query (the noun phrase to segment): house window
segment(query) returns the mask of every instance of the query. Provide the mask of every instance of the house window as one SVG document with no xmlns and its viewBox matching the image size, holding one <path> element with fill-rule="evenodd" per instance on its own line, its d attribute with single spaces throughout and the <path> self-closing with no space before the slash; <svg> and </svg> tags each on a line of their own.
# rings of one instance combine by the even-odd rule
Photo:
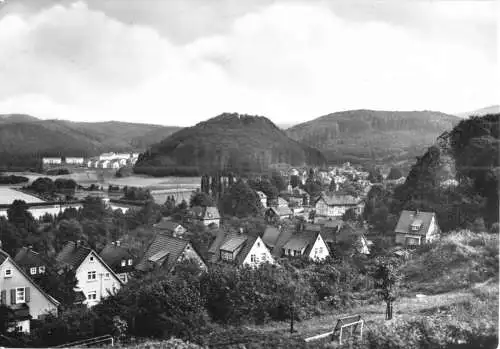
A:
<svg viewBox="0 0 500 349">
<path fill-rule="evenodd" d="M 94 257 L 92 256 L 90 256 L 89 260 L 91 261 L 89 262 L 94 262 Z"/>
<path fill-rule="evenodd" d="M 23 332 L 23 326 L 21 325 L 16 325 L 14 331 L 17 332 Z"/>
<path fill-rule="evenodd" d="M 41 274 L 45 273 L 45 266 L 40 266 L 38 269 L 39 274 Z"/>
<path fill-rule="evenodd" d="M 126 260 L 122 260 L 121 262 L 121 266 L 123 267 L 126 266 Z"/>
<path fill-rule="evenodd" d="M 122 282 L 126 283 L 127 281 L 127 275 L 125 274 L 120 274 L 119 277 Z"/>
<path fill-rule="evenodd" d="M 288 249 L 288 250 L 287 254 L 291 256 L 292 255 L 291 250 L 292 249 Z"/>
<path fill-rule="evenodd" d="M 25 288 L 23 287 L 19 287 L 21 288 L 16 288 L 16 304 L 23 303 L 25 303 Z"/>
<path fill-rule="evenodd" d="M 266 262 L 265 261 L 267 260 L 267 256 L 266 253 L 262 253 L 261 256 L 262 261 Z"/>
<path fill-rule="evenodd" d="M 90 300 L 96 300 L 97 298 L 97 292 L 95 291 L 90 291 L 87 295 L 87 299 Z"/>
<path fill-rule="evenodd" d="M 132 266 L 133 262 L 133 260 L 132 259 L 128 259 L 128 265 L 131 266 Z"/>
<path fill-rule="evenodd" d="M 30 273 L 31 275 L 35 275 L 37 271 L 37 268 L 36 267 L 32 267 L 31 269 L 30 267 Z"/>
<path fill-rule="evenodd" d="M 88 274 L 88 280 L 95 280 L 96 278 L 96 271 L 89 271 Z"/>
<path fill-rule="evenodd" d="M 223 251 L 221 251 L 221 259 L 229 261 L 233 260 L 233 256 L 231 252 Z"/>
<path fill-rule="evenodd" d="M 110 277 L 110 273 L 108 272 L 106 273 L 105 273 L 104 277 L 105 279 L 109 279 Z"/>
<path fill-rule="evenodd" d="M 315 248 L 314 253 L 316 256 L 318 254 L 319 250 L 318 248 Z"/>
<path fill-rule="evenodd" d="M 4 276 L 7 278 L 12 276 L 12 270 L 10 269 L 6 269 L 4 273 Z"/>
<path fill-rule="evenodd" d="M 256 262 L 256 255 L 252 254 L 251 257 L 251 262 L 254 263 Z"/>
<path fill-rule="evenodd" d="M 320 246 L 318 250 L 320 254 L 323 253 L 323 248 L 321 247 Z"/>
</svg>

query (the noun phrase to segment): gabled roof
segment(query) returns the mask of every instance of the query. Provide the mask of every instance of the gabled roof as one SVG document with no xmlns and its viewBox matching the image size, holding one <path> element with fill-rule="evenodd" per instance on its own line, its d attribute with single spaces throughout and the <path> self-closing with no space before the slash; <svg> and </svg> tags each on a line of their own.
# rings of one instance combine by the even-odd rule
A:
<svg viewBox="0 0 500 349">
<path fill-rule="evenodd" d="M 402 211 L 395 230 L 396 233 L 416 234 L 425 236 L 428 231 L 433 217 L 435 217 L 435 213 L 431 212 L 413 211 L 404 210 Z M 415 221 L 421 223 L 421 228 L 417 231 L 411 231 L 410 227 Z"/>
<path fill-rule="evenodd" d="M 74 241 L 69 241 L 63 248 L 59 253 L 56 258 L 57 261 L 72 268 L 73 269 L 77 269 L 85 259 L 92 251 L 91 249 L 82 245 L 78 245 Z"/>
<path fill-rule="evenodd" d="M 169 219 L 168 217 L 163 217 L 160 222 L 157 223 L 153 226 L 157 229 L 169 231 L 173 231 L 180 226 L 182 227 L 182 225 Z"/>
<path fill-rule="evenodd" d="M 107 269 L 108 269 L 115 279 L 121 284 L 123 283 L 118 277 L 111 267 L 107 264 L 104 261 L 97 253 L 90 248 L 80 245 L 73 241 L 69 241 L 63 248 L 56 257 L 56 261 L 62 266 L 67 266 L 74 270 L 78 269 L 83 262 L 89 254 L 95 255 L 98 261 Z"/>
<path fill-rule="evenodd" d="M 272 253 L 273 257 L 278 258 L 280 258 L 283 254 L 283 247 L 293 235 L 293 231 L 294 232 L 292 228 L 287 228 L 289 229 L 284 228 L 281 232 L 271 253 Z"/>
<path fill-rule="evenodd" d="M 106 245 L 99 255 L 107 265 L 113 269 L 117 273 L 129 272 L 133 271 L 134 267 L 127 264 L 124 268 L 121 264 L 121 261 L 124 260 L 129 261 L 127 260 L 131 259 L 135 262 L 135 257 L 127 246 L 125 245 L 116 246 L 118 245 L 111 243 Z"/>
<path fill-rule="evenodd" d="M 263 242 L 268 246 L 274 247 L 275 246 L 280 234 L 280 230 L 277 228 L 273 226 L 267 226 L 262 237 Z"/>
<path fill-rule="evenodd" d="M 280 196 L 278 198 L 278 205 L 279 207 L 283 206 L 284 207 L 288 207 L 288 201 L 284 198 Z"/>
<path fill-rule="evenodd" d="M 34 282 L 30 276 L 24 271 L 24 269 L 17 264 L 14 259 L 11 258 L 6 252 L 1 249 L 0 250 L 0 265 L 4 263 L 9 258 L 11 262 L 16 268 L 20 273 L 22 273 L 25 278 L 30 281 L 31 284 L 43 295 L 51 302 L 56 306 L 59 306 L 60 302 L 45 292 L 38 284 Z"/>
<path fill-rule="evenodd" d="M 204 207 L 200 206 L 195 206 L 191 208 L 191 210 L 196 218 L 204 220 L 207 220 L 220 219 L 220 215 L 218 210 L 217 207 L 211 206 Z"/>
<path fill-rule="evenodd" d="M 148 247 L 141 261 L 137 264 L 136 269 L 142 271 L 148 271 L 153 267 L 152 262 L 158 262 L 169 271 L 173 268 L 180 257 L 190 242 L 190 241 L 162 233 L 158 233 L 152 242 Z M 197 253 L 200 258 L 201 260 L 201 255 Z M 164 261 L 160 260 L 164 259 Z"/>
<path fill-rule="evenodd" d="M 42 266 L 47 264 L 47 261 L 38 253 L 34 251 L 28 247 L 22 247 L 18 252 L 14 258 L 14 261 L 20 266 L 24 268 L 28 268 L 38 266 Z"/>
<path fill-rule="evenodd" d="M 229 252 L 233 252 L 239 248 L 247 239 L 247 236 L 241 235 L 233 235 L 231 236 L 230 236 L 226 239 L 224 241 L 220 247 L 220 250 L 228 251 Z"/>
<path fill-rule="evenodd" d="M 318 224 L 306 223 L 304 225 L 304 231 L 312 231 L 317 232 L 321 231 L 322 226 Z"/>
<path fill-rule="evenodd" d="M 309 231 L 305 231 L 303 232 L 294 234 L 289 240 L 283 247 L 284 251 L 289 249 L 291 250 L 300 251 L 305 250 L 303 254 L 308 254 L 317 238 L 319 232 Z"/>
<path fill-rule="evenodd" d="M 330 206 L 353 205 L 353 206 L 359 204 L 361 200 L 350 195 L 345 195 L 327 194 L 325 193 L 320 196 L 319 200 L 323 199 L 326 204 L 326 205 Z"/>
<path fill-rule="evenodd" d="M 282 216 L 287 216 L 292 215 L 292 212 L 289 207 L 285 206 L 287 207 L 269 207 L 268 210 L 271 210 L 275 214 L 281 217 Z"/>
<path fill-rule="evenodd" d="M 238 264 L 242 264 L 245 259 L 250 251 L 252 247 L 258 238 L 244 234 L 238 233 L 226 233 L 221 230 L 216 239 L 212 244 L 208 252 L 211 253 L 211 263 L 217 263 L 220 259 L 220 251 L 223 250 L 233 252 L 240 248 L 238 254 L 234 257 L 234 261 Z"/>
</svg>

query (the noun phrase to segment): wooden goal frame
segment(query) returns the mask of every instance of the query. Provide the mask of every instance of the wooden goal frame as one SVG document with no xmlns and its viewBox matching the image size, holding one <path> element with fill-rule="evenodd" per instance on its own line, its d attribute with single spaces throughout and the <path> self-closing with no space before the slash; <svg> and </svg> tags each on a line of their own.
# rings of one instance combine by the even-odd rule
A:
<svg viewBox="0 0 500 349">
<path fill-rule="evenodd" d="M 359 327 L 359 333 L 361 341 L 362 339 L 363 333 L 364 321 L 361 317 L 361 315 L 353 315 L 351 316 L 345 317 L 338 319 L 337 323 L 333 331 L 333 337 L 334 339 L 337 335 L 339 339 L 339 344 L 342 345 L 342 334 L 345 329 L 350 329 L 350 335 L 351 337 L 356 333 Z"/>
</svg>

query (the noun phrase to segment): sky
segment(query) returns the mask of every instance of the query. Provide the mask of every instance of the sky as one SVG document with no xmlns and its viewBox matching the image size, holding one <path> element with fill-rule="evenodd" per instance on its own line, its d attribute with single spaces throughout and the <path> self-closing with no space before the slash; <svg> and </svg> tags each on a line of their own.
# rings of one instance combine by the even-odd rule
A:
<svg viewBox="0 0 500 349">
<path fill-rule="evenodd" d="M 500 9 L 496 1 L 340 0 L 74 0 L 0 0 L 0 113 L 23 113 L 46 119 L 65 119 L 77 121 L 99 121 L 110 120 L 188 126 L 226 112 L 266 116 L 279 125 L 297 123 L 337 111 L 355 109 L 398 110 L 432 110 L 453 113 L 473 110 L 500 102 L 499 36 L 498 22 Z"/>
</svg>

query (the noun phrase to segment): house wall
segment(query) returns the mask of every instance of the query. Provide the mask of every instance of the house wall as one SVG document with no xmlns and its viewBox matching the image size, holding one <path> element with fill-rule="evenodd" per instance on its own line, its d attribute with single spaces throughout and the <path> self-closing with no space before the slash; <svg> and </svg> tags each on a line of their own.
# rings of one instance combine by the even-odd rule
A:
<svg viewBox="0 0 500 349">
<path fill-rule="evenodd" d="M 34 285 L 32 280 L 25 276 L 10 259 L 6 259 L 0 267 L 0 290 L 5 290 L 6 302 L 8 306 L 12 304 L 11 295 L 11 289 L 22 287 L 30 287 L 30 300 L 26 303 L 29 307 L 30 314 L 34 320 L 40 316 L 52 312 L 57 314 L 57 306 L 53 303 Z M 5 277 L 5 269 L 12 269 L 12 277 Z"/>
<path fill-rule="evenodd" d="M 429 229 L 426 235 L 425 241 L 426 243 L 431 242 L 437 239 L 438 237 L 438 230 L 439 230 L 435 217 L 432 217 L 431 222 L 429 226 Z"/>
<path fill-rule="evenodd" d="M 214 224 L 215 224 L 218 228 L 220 224 L 220 220 L 218 219 L 203 219 L 202 221 L 205 226 L 208 226 L 213 223 Z"/>
<path fill-rule="evenodd" d="M 99 261 L 95 252 L 91 252 L 80 265 L 76 271 L 76 277 L 78 281 L 77 287 L 84 293 L 87 299 L 84 303 L 90 307 L 99 303 L 100 301 L 108 296 L 108 289 L 111 293 L 114 290 L 118 291 L 121 285 L 120 281 L 118 280 L 104 264 Z M 88 272 L 96 270 L 96 279 L 92 280 L 88 280 Z M 88 300 L 88 296 L 91 291 L 96 291 L 96 300 Z M 91 261 L 91 257 L 93 257 L 93 261 Z M 105 276 L 107 272 L 109 276 Z"/>
<path fill-rule="evenodd" d="M 194 249 L 190 242 L 189 244 L 188 242 L 185 249 L 182 254 L 179 258 L 177 262 L 180 262 L 184 260 L 192 260 L 198 263 L 199 267 L 203 270 L 205 271 L 209 268 L 207 266 L 201 257 Z"/>
<path fill-rule="evenodd" d="M 261 238 L 257 238 L 254 243 L 254 244 L 247 255 L 241 265 L 247 265 L 253 267 L 257 267 L 261 264 L 268 262 L 269 263 L 274 264 L 274 259 L 262 240 Z M 255 257 L 255 262 L 252 261 L 252 255 L 256 256 Z"/>
<path fill-rule="evenodd" d="M 416 239 L 420 242 L 418 244 L 422 243 L 421 242 L 421 236 L 417 234 L 398 233 L 396 233 L 396 235 L 395 240 L 396 244 L 406 245 L 407 239 L 407 238 L 411 238 Z"/>
<path fill-rule="evenodd" d="M 325 242 L 322 238 L 318 233 L 318 236 L 312 248 L 308 257 L 314 260 L 323 260 L 329 256 L 329 251 Z"/>
</svg>

